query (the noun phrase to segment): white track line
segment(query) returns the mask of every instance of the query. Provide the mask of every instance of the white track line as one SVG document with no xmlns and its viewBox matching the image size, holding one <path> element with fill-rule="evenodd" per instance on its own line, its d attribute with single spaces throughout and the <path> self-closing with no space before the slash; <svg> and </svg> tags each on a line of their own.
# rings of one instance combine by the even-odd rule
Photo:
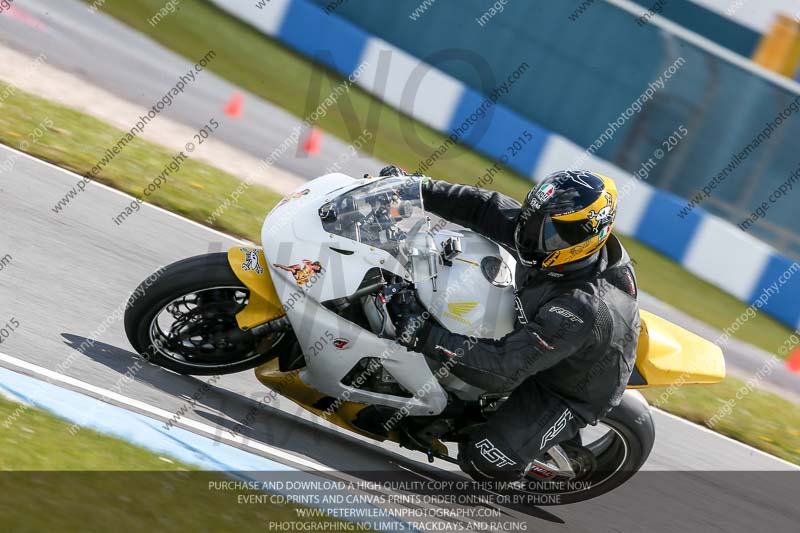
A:
<svg viewBox="0 0 800 533">
<path fill-rule="evenodd" d="M 165 410 L 82 381 L 0 352 L 0 360 L 46 378 L 50 381 L 57 381 L 90 393 L 99 401 L 104 401 L 94 395 L 96 395 L 156 416 L 166 421 L 173 417 L 173 413 Z M 277 448 L 237 435 L 230 436 L 226 433 L 220 433 L 219 429 L 192 419 L 182 418 L 178 424 L 199 432 L 207 434 L 218 440 L 231 442 L 245 448 L 249 448 L 289 462 L 293 466 L 298 465 L 316 471 L 326 472 L 334 470 L 325 466 L 294 455 Z"/>
<path fill-rule="evenodd" d="M 223 232 L 182 216 L 151 203 L 143 202 L 142 205 L 147 206 L 162 213 L 213 233 L 221 237 L 233 240 L 241 244 L 252 245 L 256 245 L 249 241 L 223 233 Z M 0 144 L 0 149 L 4 149 L 18 154 L 23 157 L 41 164 L 77 179 L 83 179 L 84 177 L 54 164 L 35 157 L 4 144 Z M 127 198 L 132 200 L 137 198 L 129 194 L 91 179 L 88 183 L 97 186 L 110 192 Z"/>
<path fill-rule="evenodd" d="M 663 411 L 653 408 L 664 415 L 699 430 L 711 433 L 721 439 L 740 446 L 752 452 L 758 453 L 782 463 L 795 469 L 800 469 L 799 467 L 785 460 L 741 442 L 733 439 L 687 420 Z M 162 208 L 145 202 L 144 205 L 148 206 L 184 222 L 188 223 L 223 237 L 242 243 L 253 245 L 253 243 L 234 237 Z M 51 163 L 39 159 L 30 155 L 7 146 L 0 144 L 1 147 L 20 154 L 27 158 L 38 162 L 71 177 L 80 179 L 82 176 Z M 126 193 L 100 183 L 94 181 L 90 181 L 91 184 L 101 187 L 113 193 L 133 199 L 134 197 Z M 143 405 L 147 405 L 148 409 L 160 409 L 141 402 L 136 402 Z M 191 421 L 207 428 L 212 428 L 202 423 Z M 258 444 L 270 449 L 271 447 L 258 443 Z M 135 402 L 137 400 L 125 399 L 130 402 Z M 3 355 L 0 351 L 0 359 L 3 359 Z M 320 465 L 315 465 L 315 469 L 319 469 Z M 291 460 L 297 460 L 293 455 Z M 170 414 L 167 418 L 168 420 L 172 415 Z M 281 453 L 285 453 L 278 449 Z M 92 385 L 84 384 L 88 386 Z"/>
</svg>

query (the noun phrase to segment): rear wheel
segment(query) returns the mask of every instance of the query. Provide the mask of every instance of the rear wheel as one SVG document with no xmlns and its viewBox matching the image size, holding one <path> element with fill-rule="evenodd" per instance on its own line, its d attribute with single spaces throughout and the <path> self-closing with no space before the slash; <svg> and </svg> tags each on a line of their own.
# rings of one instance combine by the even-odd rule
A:
<svg viewBox="0 0 800 533">
<path fill-rule="evenodd" d="M 620 404 L 615 408 L 595 426 L 590 426 L 581 430 L 580 436 L 562 443 L 560 448 L 567 457 L 546 456 L 542 461 L 552 467 L 552 471 L 558 471 L 566 458 L 573 473 L 573 477 L 558 475 L 552 478 L 533 467 L 527 477 L 524 492 L 543 497 L 536 499 L 538 505 L 575 503 L 597 497 L 612 490 L 628 480 L 640 469 L 650 454 L 655 438 L 655 430 L 649 406 L 639 392 L 627 391 Z"/>
<path fill-rule="evenodd" d="M 129 340 L 136 351 L 151 362 L 182 374 L 205 375 L 234 373 L 256 367 L 278 356 L 281 350 L 289 349 L 295 338 L 291 331 L 280 331 L 257 337 L 252 332 L 240 330 L 235 316 L 249 302 L 249 289 L 236 277 L 229 264 L 226 253 L 214 253 L 186 259 L 169 265 L 153 283 L 143 282 L 130 299 L 125 316 L 125 329 Z"/>
</svg>

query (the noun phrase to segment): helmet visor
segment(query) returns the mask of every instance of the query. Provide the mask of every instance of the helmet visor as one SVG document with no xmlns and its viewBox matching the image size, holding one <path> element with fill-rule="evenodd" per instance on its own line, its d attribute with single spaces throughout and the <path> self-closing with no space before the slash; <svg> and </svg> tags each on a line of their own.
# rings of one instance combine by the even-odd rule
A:
<svg viewBox="0 0 800 533">
<path fill-rule="evenodd" d="M 554 219 L 550 213 L 538 210 L 518 222 L 515 234 L 515 243 L 520 256 L 525 260 L 539 262 L 552 252 L 574 246 L 584 241 L 587 237 L 586 220 L 566 221 Z"/>
</svg>

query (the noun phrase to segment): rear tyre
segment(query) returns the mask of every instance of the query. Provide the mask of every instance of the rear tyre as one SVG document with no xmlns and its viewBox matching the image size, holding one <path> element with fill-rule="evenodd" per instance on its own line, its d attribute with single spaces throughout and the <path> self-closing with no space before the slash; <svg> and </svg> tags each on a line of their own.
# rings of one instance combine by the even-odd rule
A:
<svg viewBox="0 0 800 533">
<path fill-rule="evenodd" d="M 540 498 L 541 505 L 557 505 L 581 502 L 604 494 L 618 487 L 636 474 L 646 461 L 652 449 L 655 439 L 655 429 L 650 409 L 643 397 L 637 391 L 626 391 L 620 404 L 600 421 L 600 425 L 607 431 L 596 439 L 587 443 L 586 439 L 562 443 L 562 447 L 569 457 L 577 476 L 572 480 L 553 478 L 553 488 L 549 490 L 536 490 L 546 484 L 543 479 L 529 473 L 530 489 L 523 491 L 532 494 L 554 496 L 550 498 Z"/>
<path fill-rule="evenodd" d="M 124 321 L 127 336 L 134 349 L 146 360 L 181 374 L 198 375 L 230 374 L 253 368 L 277 357 L 282 349 L 290 349 L 295 338 L 291 330 L 276 332 L 264 337 L 257 337 L 239 328 L 235 316 L 249 302 L 249 290 L 236 276 L 230 267 L 226 253 L 213 253 L 182 260 L 167 266 L 153 282 L 145 280 L 134 292 L 129 300 Z"/>
</svg>

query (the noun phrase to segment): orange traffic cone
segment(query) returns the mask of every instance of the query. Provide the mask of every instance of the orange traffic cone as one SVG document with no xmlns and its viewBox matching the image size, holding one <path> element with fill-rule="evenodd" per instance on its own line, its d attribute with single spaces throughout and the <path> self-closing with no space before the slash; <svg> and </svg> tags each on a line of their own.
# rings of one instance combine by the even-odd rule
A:
<svg viewBox="0 0 800 533">
<path fill-rule="evenodd" d="M 789 356 L 786 361 L 786 365 L 788 370 L 795 373 L 800 373 L 800 347 L 798 347 Z"/>
<path fill-rule="evenodd" d="M 239 92 L 233 94 L 231 98 L 227 103 L 224 108 L 224 113 L 229 116 L 233 118 L 241 118 L 242 114 L 242 109 L 244 101 L 244 96 Z"/>
<path fill-rule="evenodd" d="M 302 147 L 304 152 L 310 155 L 315 155 L 320 152 L 323 134 L 322 130 L 316 127 L 312 127 L 304 142 Z"/>
</svg>

